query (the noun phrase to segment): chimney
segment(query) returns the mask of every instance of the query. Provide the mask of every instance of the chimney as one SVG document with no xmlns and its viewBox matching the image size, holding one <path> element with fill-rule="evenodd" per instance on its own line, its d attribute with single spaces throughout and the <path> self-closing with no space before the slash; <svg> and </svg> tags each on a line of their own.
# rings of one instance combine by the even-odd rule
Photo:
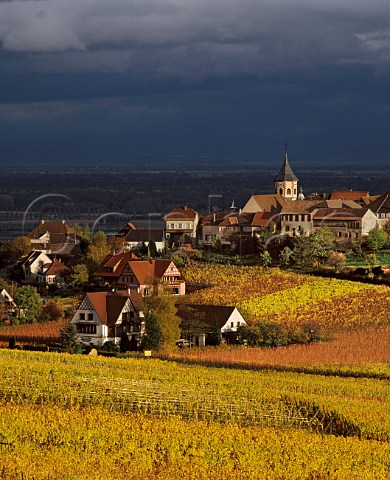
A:
<svg viewBox="0 0 390 480">
<path fill-rule="evenodd" d="M 62 224 L 65 224 L 65 219 L 63 219 L 62 222 Z"/>
<path fill-rule="evenodd" d="M 45 221 L 44 219 L 41 219 L 41 223 L 42 225 L 46 222 Z"/>
<path fill-rule="evenodd" d="M 184 208 L 185 212 L 188 208 L 188 205 L 185 205 Z"/>
<path fill-rule="evenodd" d="M 128 295 L 130 295 L 131 291 L 129 287 L 127 290 Z"/>
</svg>

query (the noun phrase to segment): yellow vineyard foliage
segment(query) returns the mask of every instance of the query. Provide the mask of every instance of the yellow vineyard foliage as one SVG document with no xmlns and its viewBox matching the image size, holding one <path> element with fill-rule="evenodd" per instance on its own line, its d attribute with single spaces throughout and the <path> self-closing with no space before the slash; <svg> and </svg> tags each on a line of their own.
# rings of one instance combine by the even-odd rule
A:
<svg viewBox="0 0 390 480">
<path fill-rule="evenodd" d="M 193 264 L 186 266 L 184 274 L 187 281 L 196 285 L 203 285 L 207 287 L 195 291 L 182 300 L 191 303 L 195 303 L 236 306 L 248 322 L 253 324 L 266 319 L 290 326 L 299 326 L 314 323 L 327 329 L 362 326 L 388 323 L 390 307 L 390 288 L 383 286 L 376 286 L 350 281 L 307 276 L 285 272 L 276 269 L 266 270 L 259 267 L 251 267 L 224 265 Z"/>
</svg>

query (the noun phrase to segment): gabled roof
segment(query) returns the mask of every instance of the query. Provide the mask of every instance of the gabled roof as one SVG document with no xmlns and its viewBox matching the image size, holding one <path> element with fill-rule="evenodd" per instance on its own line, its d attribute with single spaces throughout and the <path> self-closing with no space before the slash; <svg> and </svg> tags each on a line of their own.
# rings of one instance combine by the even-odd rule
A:
<svg viewBox="0 0 390 480">
<path fill-rule="evenodd" d="M 274 179 L 275 182 L 292 181 L 298 181 L 298 179 L 293 172 L 290 165 L 288 161 L 288 156 L 286 152 L 283 164 L 278 174 Z"/>
<path fill-rule="evenodd" d="M 363 217 L 367 212 L 369 208 L 349 209 L 327 208 L 319 208 L 314 211 L 313 219 L 316 220 L 328 221 L 337 220 L 350 220 L 359 219 Z"/>
<path fill-rule="evenodd" d="M 102 261 L 94 275 L 99 276 L 104 276 L 119 277 L 122 273 L 127 264 L 131 261 L 138 260 L 138 257 L 134 253 L 130 252 L 124 252 L 117 254 L 108 254 Z M 105 268 L 114 268 L 115 267 L 115 271 L 111 272 L 106 271 Z"/>
<path fill-rule="evenodd" d="M 291 201 L 286 203 L 283 207 L 280 213 L 285 214 L 310 214 L 313 209 L 317 206 L 325 203 L 318 200 L 297 200 L 295 201 Z"/>
<path fill-rule="evenodd" d="M 191 208 L 187 206 L 182 207 L 178 206 L 176 206 L 168 212 L 165 216 L 165 220 L 195 220 L 195 219 L 198 214 L 196 211 Z"/>
<path fill-rule="evenodd" d="M 206 330 L 216 328 L 221 329 L 228 321 L 236 307 L 232 306 L 201 305 L 196 304 L 177 304 L 177 314 L 181 319 L 181 328 L 186 329 L 193 327 Z"/>
<path fill-rule="evenodd" d="M 390 212 L 390 191 L 386 191 L 383 195 L 379 196 L 376 200 L 369 204 L 369 206 L 370 210 L 371 210 L 377 214 L 389 214 Z"/>
<path fill-rule="evenodd" d="M 124 237 L 125 241 L 130 242 L 149 242 L 152 240 L 155 242 L 164 242 L 164 233 L 163 229 L 137 229 L 135 230 L 130 230 Z"/>
<path fill-rule="evenodd" d="M 127 301 L 130 300 L 135 310 L 139 313 L 142 300 L 142 296 L 138 293 L 134 291 L 129 292 L 125 291 L 119 291 L 115 292 L 96 292 L 86 293 L 95 311 L 104 325 L 113 326 L 116 322 Z"/>
<path fill-rule="evenodd" d="M 136 230 L 136 226 L 131 222 L 129 222 L 118 232 L 117 236 L 125 236 L 128 232 L 132 230 Z"/>
<path fill-rule="evenodd" d="M 41 255 L 45 261 L 45 263 L 52 263 L 51 259 L 45 254 L 43 252 L 39 251 L 31 251 L 28 255 L 28 256 L 23 259 L 20 263 L 21 266 L 30 267 Z"/>
<path fill-rule="evenodd" d="M 144 285 L 149 283 L 151 279 L 155 278 L 160 279 L 163 277 L 171 263 L 174 263 L 170 260 L 158 259 L 157 260 L 143 261 L 139 261 L 131 262 L 130 266 L 134 273 L 139 285 Z"/>
<path fill-rule="evenodd" d="M 263 195 L 253 195 L 248 201 L 244 207 L 243 210 L 244 213 L 255 213 L 256 211 L 261 212 L 270 212 L 275 213 L 281 210 L 284 205 L 291 203 L 291 202 L 285 199 L 282 195 L 278 194 L 267 194 Z"/>
<path fill-rule="evenodd" d="M 40 224 L 31 231 L 27 236 L 31 239 L 39 239 L 43 234 L 49 233 L 51 238 L 54 235 L 60 235 L 64 236 L 75 235 L 75 233 L 73 229 L 67 225 L 65 221 L 48 221 L 42 220 Z"/>
<path fill-rule="evenodd" d="M 344 200 L 348 200 L 359 201 L 370 196 L 368 191 L 359 191 L 347 190 L 345 191 L 336 191 L 332 192 L 330 199 L 333 200 L 338 200 L 336 199 Z"/>
<path fill-rule="evenodd" d="M 48 268 L 44 274 L 45 276 L 58 275 L 65 275 L 69 272 L 69 268 L 64 265 L 61 261 L 56 260 L 48 266 Z"/>
</svg>

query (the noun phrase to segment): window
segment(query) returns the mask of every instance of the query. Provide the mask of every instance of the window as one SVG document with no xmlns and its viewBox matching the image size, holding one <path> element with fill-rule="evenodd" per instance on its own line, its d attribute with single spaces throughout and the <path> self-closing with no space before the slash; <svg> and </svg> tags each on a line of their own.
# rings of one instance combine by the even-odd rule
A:
<svg viewBox="0 0 390 480">
<path fill-rule="evenodd" d="M 179 223 L 178 226 L 179 229 L 182 229 L 182 223 Z"/>
<path fill-rule="evenodd" d="M 235 327 L 234 326 L 234 322 L 231 322 L 231 328 Z"/>
<path fill-rule="evenodd" d="M 283 194 L 283 190 L 281 187 L 279 190 L 279 194 L 282 195 Z"/>
<path fill-rule="evenodd" d="M 169 226 L 169 228 L 174 229 L 175 228 L 174 223 L 170 223 Z"/>
<path fill-rule="evenodd" d="M 288 188 L 287 191 L 287 195 L 291 195 L 291 193 L 292 193 L 290 188 Z"/>
<path fill-rule="evenodd" d="M 96 325 L 89 325 L 81 324 L 77 324 L 76 327 L 78 333 L 87 334 L 96 334 Z"/>
<path fill-rule="evenodd" d="M 80 321 L 81 320 L 85 320 L 85 313 L 80 313 L 79 316 Z"/>
<path fill-rule="evenodd" d="M 94 317 L 93 313 L 88 313 L 88 320 L 92 321 L 94 318 Z"/>
</svg>

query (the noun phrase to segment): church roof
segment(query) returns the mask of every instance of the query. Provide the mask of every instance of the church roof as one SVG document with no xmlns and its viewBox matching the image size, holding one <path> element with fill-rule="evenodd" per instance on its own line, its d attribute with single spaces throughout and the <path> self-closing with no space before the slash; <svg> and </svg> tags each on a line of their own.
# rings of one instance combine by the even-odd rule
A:
<svg viewBox="0 0 390 480">
<path fill-rule="evenodd" d="M 275 182 L 286 181 L 298 181 L 298 179 L 293 172 L 289 163 L 287 154 L 286 152 L 284 161 L 282 166 L 278 174 L 274 179 Z"/>
</svg>

